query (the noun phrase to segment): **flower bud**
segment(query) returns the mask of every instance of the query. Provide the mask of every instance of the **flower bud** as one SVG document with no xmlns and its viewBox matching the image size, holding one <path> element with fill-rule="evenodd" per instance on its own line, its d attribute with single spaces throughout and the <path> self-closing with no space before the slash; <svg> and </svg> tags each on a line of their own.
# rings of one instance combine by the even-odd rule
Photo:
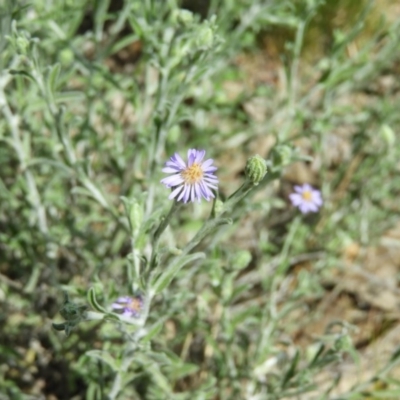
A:
<svg viewBox="0 0 400 400">
<path fill-rule="evenodd" d="M 178 23 L 184 26 L 188 26 L 189 25 L 193 22 L 194 18 L 193 14 L 191 11 L 183 9 L 178 9 L 176 10 L 175 10 L 172 17 L 174 22 Z"/>
<path fill-rule="evenodd" d="M 69 66 L 73 63 L 74 59 L 74 53 L 68 48 L 61 50 L 59 54 L 59 59 L 60 61 L 63 66 Z"/>
<path fill-rule="evenodd" d="M 252 256 L 250 252 L 246 250 L 241 250 L 236 253 L 232 262 L 232 267 L 236 270 L 240 270 L 246 268 L 252 260 Z"/>
<path fill-rule="evenodd" d="M 198 47 L 203 49 L 207 49 L 211 48 L 212 45 L 214 40 L 214 34 L 212 28 L 206 25 L 203 25 L 198 33 L 198 35 L 196 39 L 196 43 Z"/>
<path fill-rule="evenodd" d="M 286 166 L 290 164 L 292 160 L 293 151 L 292 147 L 291 147 L 287 145 L 278 145 L 273 148 L 271 156 L 273 165 L 273 167 L 282 167 Z"/>
<path fill-rule="evenodd" d="M 396 137 L 395 139 L 395 134 L 393 130 L 389 125 L 385 124 L 383 124 L 380 129 L 380 135 L 389 147 L 391 146 L 395 143 Z"/>
<path fill-rule="evenodd" d="M 245 171 L 246 178 L 254 185 L 258 185 L 264 177 L 267 172 L 267 165 L 265 159 L 258 155 L 256 155 L 249 158 L 246 164 Z"/>
<path fill-rule="evenodd" d="M 334 345 L 334 349 L 338 351 L 343 351 L 341 352 L 349 351 L 353 348 L 353 344 L 351 338 L 347 335 L 342 335 L 336 339 Z"/>
<path fill-rule="evenodd" d="M 18 38 L 17 36 L 16 43 L 15 41 L 17 47 L 21 54 L 25 55 L 27 54 L 27 50 L 29 46 L 29 42 L 27 38 L 23 36 L 19 36 Z"/>
<path fill-rule="evenodd" d="M 60 331 L 64 331 L 67 336 L 70 334 L 71 330 L 83 320 L 85 319 L 86 315 L 87 306 L 83 304 L 77 304 L 70 301 L 67 293 L 65 291 L 64 296 L 64 302 L 63 306 L 59 312 L 66 321 L 62 323 L 53 323 L 52 325 L 55 330 Z"/>
<path fill-rule="evenodd" d="M 223 212 L 224 208 L 224 203 L 219 199 L 218 198 L 215 202 L 215 206 L 214 211 L 216 216 L 220 215 Z"/>
</svg>

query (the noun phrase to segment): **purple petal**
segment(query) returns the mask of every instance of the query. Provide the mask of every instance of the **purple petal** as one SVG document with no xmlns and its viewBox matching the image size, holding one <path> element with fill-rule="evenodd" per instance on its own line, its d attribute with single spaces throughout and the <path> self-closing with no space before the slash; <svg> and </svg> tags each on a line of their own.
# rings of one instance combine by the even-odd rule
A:
<svg viewBox="0 0 400 400">
<path fill-rule="evenodd" d="M 206 178 L 210 180 L 213 180 L 218 181 L 218 178 L 212 173 L 205 172 L 203 176 L 204 180 Z"/>
<path fill-rule="evenodd" d="M 212 165 L 214 161 L 213 159 L 208 159 L 202 163 L 202 167 L 204 171 L 205 170 L 209 167 L 212 166 Z M 215 166 L 214 168 L 216 168 Z"/>
<path fill-rule="evenodd" d="M 213 179 L 206 177 L 205 177 L 201 180 L 204 182 L 208 185 L 218 185 L 218 181 L 217 179 Z"/>
<path fill-rule="evenodd" d="M 165 163 L 165 167 L 168 167 L 173 168 L 178 172 L 179 172 L 186 168 L 184 167 L 183 167 L 178 163 L 175 161 L 168 161 Z"/>
<path fill-rule="evenodd" d="M 205 155 L 205 150 L 198 150 L 196 155 L 195 158 L 195 162 L 199 164 L 203 159 Z"/>
<path fill-rule="evenodd" d="M 197 153 L 197 150 L 193 149 L 189 149 L 187 155 L 188 160 L 187 164 L 190 168 L 195 161 Z"/>
<path fill-rule="evenodd" d="M 312 212 L 317 212 L 318 210 L 318 206 L 316 204 L 310 203 L 308 205 L 308 209 Z"/>
<path fill-rule="evenodd" d="M 203 171 L 204 173 L 204 177 L 208 177 L 209 178 L 218 180 L 217 176 L 213 173 L 215 172 L 209 171 Z"/>
<path fill-rule="evenodd" d="M 132 318 L 130 317 L 134 316 L 135 313 L 128 309 L 125 309 L 123 313 L 122 312 L 122 316 L 129 318 Z"/>
<path fill-rule="evenodd" d="M 304 202 L 299 205 L 299 209 L 303 214 L 307 214 L 309 211 L 309 205 L 306 203 Z"/>
<path fill-rule="evenodd" d="M 131 297 L 129 296 L 119 296 L 121 297 L 117 298 L 116 303 L 118 303 L 125 304 L 130 302 L 131 301 Z"/>
<path fill-rule="evenodd" d="M 178 153 L 175 153 L 174 156 L 171 157 L 171 161 L 178 165 L 179 167 L 183 169 L 186 168 L 186 164 L 185 163 Z"/>
<path fill-rule="evenodd" d="M 201 189 L 203 197 L 208 201 L 211 199 L 209 198 L 213 198 L 215 197 L 211 190 L 210 189 L 206 184 L 202 183 L 201 185 Z"/>
<path fill-rule="evenodd" d="M 299 194 L 303 193 L 304 190 L 302 186 L 295 185 L 294 188 L 295 192 L 299 193 Z"/>
<path fill-rule="evenodd" d="M 171 167 L 167 166 L 162 169 L 162 172 L 167 173 L 173 173 L 175 174 L 180 172 L 181 170 L 177 167 Z"/>
<path fill-rule="evenodd" d="M 202 196 L 201 193 L 200 185 L 199 183 L 195 183 L 194 185 L 194 189 L 195 191 L 196 197 L 200 203 L 200 201 Z"/>
<path fill-rule="evenodd" d="M 301 195 L 297 193 L 293 193 L 289 195 L 289 197 L 294 207 L 295 205 L 296 207 L 303 203 L 303 200 Z"/>
<path fill-rule="evenodd" d="M 205 168 L 204 167 L 203 165 L 202 170 L 206 173 L 211 173 L 215 172 L 218 168 L 214 166 L 210 166 Z"/>
<path fill-rule="evenodd" d="M 178 197 L 177 200 L 178 201 L 182 200 L 186 195 L 187 187 L 186 183 L 185 185 L 182 186 L 182 191 Z"/>
<path fill-rule="evenodd" d="M 171 200 L 175 198 L 182 189 L 182 186 L 178 186 L 177 188 L 173 190 L 169 196 L 170 201 Z"/>
<path fill-rule="evenodd" d="M 178 175 L 173 175 L 162 179 L 160 182 L 166 186 L 168 187 L 172 187 L 177 186 L 183 183 L 184 182 L 182 176 L 177 174 Z"/>
<path fill-rule="evenodd" d="M 187 185 L 185 184 L 183 199 L 184 203 L 187 203 L 190 197 L 191 188 L 190 185 Z"/>
<path fill-rule="evenodd" d="M 206 183 L 205 181 L 205 186 L 209 189 L 213 189 L 217 190 L 218 188 L 218 187 L 209 183 Z"/>
<path fill-rule="evenodd" d="M 319 191 L 314 191 L 313 194 L 313 200 L 314 204 L 319 205 L 317 206 L 322 206 L 323 202 L 321 194 Z"/>
<path fill-rule="evenodd" d="M 191 185 L 191 195 L 190 199 L 193 203 L 197 198 L 195 190 L 195 186 L 193 185 Z"/>
</svg>

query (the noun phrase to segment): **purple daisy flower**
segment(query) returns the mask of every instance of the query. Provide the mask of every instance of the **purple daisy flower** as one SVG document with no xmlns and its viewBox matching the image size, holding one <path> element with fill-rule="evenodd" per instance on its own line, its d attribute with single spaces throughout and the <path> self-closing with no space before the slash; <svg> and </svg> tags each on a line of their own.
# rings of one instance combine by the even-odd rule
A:
<svg viewBox="0 0 400 400">
<path fill-rule="evenodd" d="M 300 211 L 304 214 L 311 212 L 317 212 L 322 205 L 323 201 L 321 196 L 321 192 L 319 190 L 315 189 L 310 185 L 306 183 L 301 186 L 294 186 L 295 193 L 290 194 L 289 197 L 294 207 L 298 207 Z"/>
<path fill-rule="evenodd" d="M 194 202 L 196 199 L 199 203 L 203 197 L 208 201 L 215 196 L 211 189 L 217 189 L 218 180 L 214 173 L 217 169 L 213 164 L 213 159 L 208 159 L 204 162 L 205 150 L 189 149 L 187 155 L 187 163 L 185 163 L 178 153 L 175 153 L 165 165 L 161 172 L 173 174 L 161 180 L 164 185 L 169 188 L 174 188 L 168 198 L 187 203 L 189 201 Z"/>
<path fill-rule="evenodd" d="M 124 296 L 120 297 L 113 303 L 111 307 L 123 316 L 128 318 L 135 317 L 139 317 L 141 311 L 143 307 L 143 297 L 139 295 L 131 297 L 129 296 Z"/>
</svg>

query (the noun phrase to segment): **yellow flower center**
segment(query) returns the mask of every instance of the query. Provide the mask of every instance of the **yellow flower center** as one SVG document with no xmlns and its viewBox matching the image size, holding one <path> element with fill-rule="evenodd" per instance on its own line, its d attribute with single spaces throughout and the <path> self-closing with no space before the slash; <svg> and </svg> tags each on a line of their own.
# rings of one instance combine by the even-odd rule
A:
<svg viewBox="0 0 400 400">
<path fill-rule="evenodd" d="M 128 303 L 126 307 L 130 310 L 135 312 L 139 312 L 141 309 L 141 302 L 139 298 L 132 298 L 129 303 Z"/>
<path fill-rule="evenodd" d="M 186 184 L 190 184 L 191 185 L 200 181 L 203 177 L 203 170 L 201 169 L 201 165 L 197 163 L 193 163 L 193 164 L 182 172 L 181 171 L 181 175 Z"/>
<path fill-rule="evenodd" d="M 302 194 L 302 198 L 306 201 L 310 202 L 312 199 L 312 192 L 308 191 L 304 191 Z"/>
</svg>

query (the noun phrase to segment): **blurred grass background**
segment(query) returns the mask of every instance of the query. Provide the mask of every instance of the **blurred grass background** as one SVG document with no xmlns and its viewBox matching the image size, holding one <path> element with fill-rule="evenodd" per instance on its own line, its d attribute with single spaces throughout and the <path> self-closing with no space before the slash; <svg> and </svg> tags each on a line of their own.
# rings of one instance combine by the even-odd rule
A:
<svg viewBox="0 0 400 400">
<path fill-rule="evenodd" d="M 183 1 L 179 7 L 195 12 L 195 25 L 179 23 L 172 16 L 175 2 L 133 1 L 32 1 L 5 2 L 1 5 L 0 78 L 0 292 L 2 332 L 0 338 L 0 399 L 102 399 L 113 374 L 109 366 L 85 353 L 90 350 L 108 350 L 117 358 L 122 346 L 121 334 L 111 323 L 83 322 L 67 337 L 51 329 L 51 321 L 59 320 L 63 289 L 83 304 L 89 287 L 93 286 L 104 304 L 129 291 L 126 265 L 130 244 L 121 196 L 137 199 L 146 213 L 153 208 L 160 217 L 169 205 L 164 188 L 158 185 L 161 164 L 175 151 L 204 147 L 219 167 L 220 195 L 224 200 L 243 179 L 245 160 L 255 153 L 269 158 L 281 143 L 295 146 L 311 159 L 287 165 L 280 178 L 245 202 L 232 216 L 234 221 L 202 245 L 210 256 L 181 273 L 172 286 L 152 304 L 151 322 L 164 322 L 152 343 L 153 353 L 139 355 L 132 365 L 130 382 L 121 398 L 164 399 L 152 362 L 166 376 L 176 398 L 245 399 L 249 384 L 254 384 L 262 399 L 286 398 L 295 387 L 309 387 L 299 398 L 400 399 L 395 353 L 399 327 L 399 160 L 399 5 L 390 1 Z M 186 206 L 171 226 L 168 245 L 179 247 L 192 237 L 209 213 L 208 204 Z M 326 204 L 319 214 L 300 218 L 287 200 L 294 184 L 308 182 L 321 189 Z M 301 354 L 304 364 L 322 342 L 328 352 L 332 343 L 345 350 L 343 358 L 332 358 L 332 364 L 308 370 L 295 365 L 296 353 Z M 216 14 L 211 43 L 203 21 Z M 170 34 L 178 38 L 176 46 L 166 46 Z M 285 386 L 278 385 L 280 374 L 288 376 Z M 200 47 L 197 54 L 183 46 Z"/>
</svg>

